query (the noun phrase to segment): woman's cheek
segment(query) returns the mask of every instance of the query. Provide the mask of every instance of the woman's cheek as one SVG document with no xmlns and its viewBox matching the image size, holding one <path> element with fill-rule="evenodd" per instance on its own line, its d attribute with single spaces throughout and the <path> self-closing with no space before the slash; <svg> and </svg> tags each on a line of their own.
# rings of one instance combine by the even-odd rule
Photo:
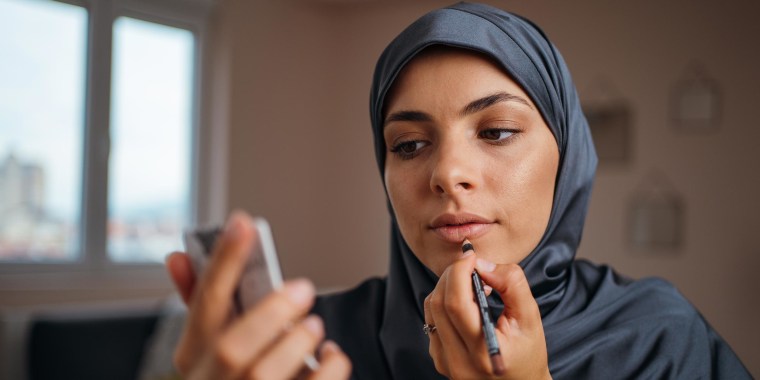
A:
<svg viewBox="0 0 760 380">
<path fill-rule="evenodd" d="M 404 181 L 395 168 L 386 167 L 385 178 L 386 189 L 388 193 L 388 196 L 397 219 L 402 219 L 406 201 L 405 199 L 408 195 L 408 193 L 404 191 Z"/>
<path fill-rule="evenodd" d="M 411 184 L 409 180 L 395 171 L 392 171 L 386 175 L 386 181 L 388 193 L 392 206 L 397 217 L 397 219 L 405 219 L 405 218 L 409 211 L 409 204 L 412 203 L 412 193 Z"/>
<path fill-rule="evenodd" d="M 420 237 L 417 230 L 421 223 L 417 220 L 420 216 L 420 208 L 423 203 L 420 195 L 421 178 L 409 170 L 401 170 L 398 168 L 392 168 L 386 167 L 386 186 L 391 205 L 401 232 L 408 244 L 412 246 L 418 245 Z"/>
</svg>

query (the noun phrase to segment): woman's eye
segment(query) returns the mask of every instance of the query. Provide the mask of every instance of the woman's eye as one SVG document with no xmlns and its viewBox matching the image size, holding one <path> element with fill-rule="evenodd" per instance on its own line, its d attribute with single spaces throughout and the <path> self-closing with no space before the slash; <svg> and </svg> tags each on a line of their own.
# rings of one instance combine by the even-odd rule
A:
<svg viewBox="0 0 760 380">
<path fill-rule="evenodd" d="M 479 132 L 479 137 L 484 139 L 489 140 L 496 142 L 500 142 L 504 141 L 514 134 L 516 131 L 505 129 L 487 129 Z"/>
<path fill-rule="evenodd" d="M 390 149 L 392 153 L 398 154 L 401 158 L 411 158 L 418 153 L 418 151 L 426 145 L 426 141 L 413 140 L 399 143 L 395 145 Z"/>
</svg>

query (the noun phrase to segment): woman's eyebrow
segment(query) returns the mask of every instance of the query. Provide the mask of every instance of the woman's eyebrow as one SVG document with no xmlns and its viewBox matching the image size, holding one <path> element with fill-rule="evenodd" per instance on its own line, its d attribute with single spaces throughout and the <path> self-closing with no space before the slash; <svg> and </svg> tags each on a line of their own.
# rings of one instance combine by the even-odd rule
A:
<svg viewBox="0 0 760 380">
<path fill-rule="evenodd" d="M 460 112 L 464 116 L 480 111 L 497 103 L 510 101 L 519 103 L 533 109 L 529 102 L 522 97 L 505 92 L 500 92 L 472 101 Z M 422 111 L 402 110 L 391 114 L 384 120 L 384 125 L 393 122 L 403 121 L 412 122 L 428 122 L 433 120 L 432 116 Z"/>
<path fill-rule="evenodd" d="M 420 111 L 413 111 L 407 110 L 395 112 L 387 117 L 384 122 L 385 125 L 391 122 L 403 121 L 416 122 L 427 122 L 432 121 L 433 117 L 428 114 Z"/>
<path fill-rule="evenodd" d="M 478 112 L 497 103 L 510 101 L 522 104 L 532 109 L 534 109 L 527 100 L 522 97 L 512 94 L 504 92 L 500 92 L 476 100 L 468 104 L 461 112 L 463 116 Z"/>
</svg>

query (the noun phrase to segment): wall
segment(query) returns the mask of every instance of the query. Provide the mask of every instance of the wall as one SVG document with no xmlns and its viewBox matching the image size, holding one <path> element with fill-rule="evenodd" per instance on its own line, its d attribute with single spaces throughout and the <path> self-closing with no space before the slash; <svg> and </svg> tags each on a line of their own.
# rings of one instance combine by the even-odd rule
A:
<svg viewBox="0 0 760 380">
<path fill-rule="evenodd" d="M 628 2 L 554 0 L 538 2 L 491 2 L 527 16 L 542 26 L 563 53 L 582 97 L 602 77 L 634 107 L 633 159 L 629 165 L 600 167 L 579 256 L 609 264 L 633 278 L 654 275 L 668 278 L 691 300 L 735 349 L 753 373 L 760 374 L 760 330 L 754 322 L 758 315 L 758 283 L 751 280 L 760 258 L 754 238 L 760 227 L 759 181 L 755 167 L 760 161 L 760 152 L 754 146 L 760 135 L 754 112 L 755 93 L 760 86 L 760 73 L 753 68 L 760 55 L 755 47 L 760 28 L 754 19 L 760 5 L 752 2 L 719 3 L 706 1 Z M 227 32 L 229 48 L 220 54 L 229 60 L 229 88 L 217 88 L 224 92 L 226 107 L 213 121 L 229 120 L 228 206 L 267 216 L 272 223 L 286 276 L 310 276 L 322 289 L 350 287 L 368 276 L 386 273 L 388 220 L 381 183 L 374 163 L 367 107 L 373 63 L 384 47 L 402 28 L 427 11 L 451 1 L 233 1 L 224 2 L 219 22 Z M 655 169 L 664 174 L 683 196 L 686 205 L 685 244 L 676 252 L 635 252 L 625 242 L 626 207 L 635 188 Z M 668 99 L 673 84 L 693 61 L 700 62 L 722 87 L 724 107 L 720 128 L 716 133 L 685 134 L 677 132 L 668 121 Z"/>
<path fill-rule="evenodd" d="M 346 78 L 336 65 L 337 61 L 355 59 L 337 50 L 332 32 L 334 20 L 328 6 L 286 2 L 232 2 L 231 22 L 235 25 L 230 106 L 229 157 L 229 205 L 234 208 L 242 208 L 270 219 L 286 276 L 308 275 L 322 287 L 346 287 L 371 274 L 383 274 L 386 261 L 386 216 L 382 189 L 372 156 L 367 149 L 371 143 L 365 116 L 353 121 L 360 103 L 365 110 L 367 85 L 352 94 L 343 89 L 354 78 L 366 82 L 366 75 Z"/>
</svg>

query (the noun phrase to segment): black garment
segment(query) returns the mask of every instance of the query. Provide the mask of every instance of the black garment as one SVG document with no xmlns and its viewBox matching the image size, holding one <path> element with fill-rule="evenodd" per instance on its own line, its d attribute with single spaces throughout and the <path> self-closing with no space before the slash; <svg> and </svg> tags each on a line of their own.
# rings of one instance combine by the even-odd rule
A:
<svg viewBox="0 0 760 380">
<path fill-rule="evenodd" d="M 383 107 L 385 96 L 399 72 L 415 55 L 428 46 L 443 45 L 476 51 L 493 59 L 521 86 L 534 102 L 557 141 L 560 156 L 552 211 L 546 231 L 536 248 L 521 263 L 541 312 L 547 344 L 550 371 L 554 377 L 571 379 L 666 378 L 698 379 L 711 377 L 737 379 L 750 377 L 738 358 L 685 299 L 668 283 L 655 279 L 632 281 L 618 276 L 609 268 L 574 259 L 581 237 L 597 161 L 590 133 L 568 70 L 559 52 L 536 26 L 521 17 L 484 5 L 462 3 L 428 13 L 404 30 L 385 50 L 378 61 L 371 91 L 370 108 L 377 162 L 381 175 L 384 169 L 386 150 L 383 137 Z M 439 379 L 428 351 L 428 340 L 422 331 L 424 298 L 435 286 L 437 279 L 414 255 L 403 239 L 391 211 L 391 258 L 388 279 L 372 279 L 348 293 L 319 298 L 314 310 L 325 318 L 328 335 L 342 346 L 354 362 L 354 376 L 359 379 Z M 498 296 L 489 301 L 499 304 Z"/>
<path fill-rule="evenodd" d="M 750 375 L 730 348 L 691 305 L 668 283 L 659 279 L 632 281 L 620 277 L 608 267 L 595 265 L 578 259 L 570 268 L 573 287 L 567 291 L 575 296 L 561 303 L 553 310 L 562 313 L 564 319 L 549 323 L 544 319 L 550 371 L 554 379 L 749 379 Z M 388 294 L 387 279 L 374 278 L 366 281 L 354 289 L 343 293 L 319 297 L 314 311 L 324 319 L 328 337 L 337 342 L 353 362 L 353 379 L 444 379 L 436 371 L 427 350 L 428 339 L 422 332 L 422 317 L 406 319 L 385 313 Z M 390 361 L 379 337 L 385 325 L 396 331 L 404 330 L 404 335 L 395 336 L 407 349 L 397 351 Z"/>
</svg>

